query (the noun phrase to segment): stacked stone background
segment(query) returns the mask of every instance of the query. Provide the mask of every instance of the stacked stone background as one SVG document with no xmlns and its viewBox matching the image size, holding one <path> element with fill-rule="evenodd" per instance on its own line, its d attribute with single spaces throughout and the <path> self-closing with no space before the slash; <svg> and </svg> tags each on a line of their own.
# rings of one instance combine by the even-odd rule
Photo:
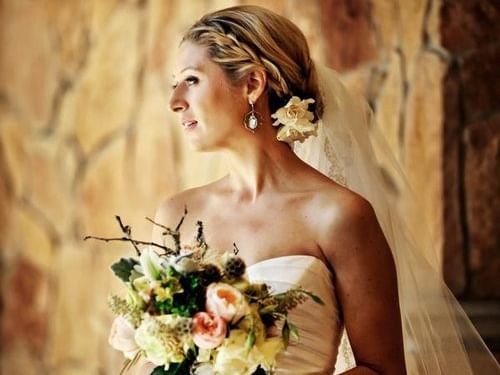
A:
<svg viewBox="0 0 500 375">
<path fill-rule="evenodd" d="M 132 254 L 130 247 L 82 241 L 84 234 L 111 236 L 120 234 L 113 215 L 121 215 L 138 237 L 148 239 L 151 228 L 144 216 L 153 216 L 155 207 L 162 198 L 187 187 L 208 182 L 224 173 L 224 167 L 217 157 L 192 153 L 182 137 L 181 128 L 167 110 L 170 80 L 177 43 L 182 31 L 203 13 L 227 6 L 248 3 L 266 6 L 294 20 L 305 33 L 315 58 L 341 71 L 346 82 L 369 100 L 388 143 L 406 172 L 418 200 L 409 200 L 407 191 L 398 191 L 413 228 L 441 263 L 447 280 L 456 294 L 471 299 L 499 298 L 500 255 L 496 225 L 499 221 L 499 141 L 498 42 L 490 36 L 499 34 L 498 4 L 487 1 L 388 0 L 276 1 L 201 1 L 103 0 L 75 1 L 51 0 L 4 0 L 0 2 L 0 150 L 1 372 L 8 374 L 115 374 L 122 361 L 121 355 L 110 348 L 106 340 L 112 317 L 106 306 L 107 295 L 121 289 L 108 267 L 119 255 Z"/>
</svg>

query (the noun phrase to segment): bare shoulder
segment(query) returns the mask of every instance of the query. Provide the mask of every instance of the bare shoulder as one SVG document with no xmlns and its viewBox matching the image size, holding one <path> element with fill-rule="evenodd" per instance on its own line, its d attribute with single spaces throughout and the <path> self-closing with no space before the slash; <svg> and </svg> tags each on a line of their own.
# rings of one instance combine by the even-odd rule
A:
<svg viewBox="0 0 500 375">
<path fill-rule="evenodd" d="M 314 202 L 314 209 L 321 213 L 322 221 L 326 226 L 321 229 L 332 229 L 336 227 L 352 224 L 361 219 L 370 216 L 374 211 L 370 202 L 362 196 L 351 190 L 335 183 L 325 187 L 319 191 Z"/>
<path fill-rule="evenodd" d="M 173 226 L 174 222 L 178 221 L 183 214 L 185 209 L 191 205 L 198 195 L 198 188 L 194 188 L 185 190 L 174 195 L 169 196 L 163 199 L 158 206 L 156 210 L 155 221 L 167 226 Z"/>
<path fill-rule="evenodd" d="M 346 255 L 352 257 L 356 255 L 352 253 L 358 250 L 358 256 L 362 251 L 360 248 L 363 241 L 368 241 L 376 237 L 378 242 L 383 242 L 384 238 L 373 207 L 369 201 L 360 195 L 344 187 L 339 186 L 336 188 L 325 189 L 322 193 L 318 195 L 317 204 L 319 206 L 316 211 L 321 212 L 321 224 L 318 228 L 318 232 L 319 244 L 326 257 L 333 263 Z M 363 245 L 364 249 L 370 248 Z"/>
<path fill-rule="evenodd" d="M 160 202 L 156 210 L 154 221 L 157 223 L 170 228 L 175 228 L 184 214 L 185 210 L 192 214 L 194 209 L 198 213 L 203 207 L 205 201 L 203 198 L 209 189 L 206 184 L 205 186 L 191 188 L 165 198 Z M 158 226 L 153 226 L 153 240 L 160 240 L 162 229 Z M 187 221 L 196 216 L 197 215 L 187 215 Z"/>
</svg>

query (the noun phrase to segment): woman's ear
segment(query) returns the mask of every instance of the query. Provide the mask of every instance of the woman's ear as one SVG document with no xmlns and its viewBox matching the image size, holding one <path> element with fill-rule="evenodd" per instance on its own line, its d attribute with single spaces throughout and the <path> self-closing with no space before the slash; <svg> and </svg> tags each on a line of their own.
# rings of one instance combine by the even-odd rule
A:
<svg viewBox="0 0 500 375">
<path fill-rule="evenodd" d="M 256 103 L 257 101 L 266 89 L 267 82 L 267 78 L 266 73 L 263 69 L 253 69 L 248 73 L 246 81 L 246 95 L 251 103 Z"/>
</svg>

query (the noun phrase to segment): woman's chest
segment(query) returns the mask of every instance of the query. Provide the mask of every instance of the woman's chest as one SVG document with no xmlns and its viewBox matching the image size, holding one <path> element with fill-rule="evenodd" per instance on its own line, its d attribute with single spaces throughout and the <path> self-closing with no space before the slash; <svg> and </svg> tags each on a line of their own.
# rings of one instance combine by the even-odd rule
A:
<svg viewBox="0 0 500 375">
<path fill-rule="evenodd" d="M 205 239 L 210 248 L 218 253 L 222 253 L 236 249 L 247 264 L 252 264 L 265 259 L 288 255 L 306 255 L 321 256 L 317 241 L 315 217 L 299 206 L 283 208 L 277 206 L 265 208 L 243 209 L 233 209 L 228 206 L 224 207 L 219 205 L 217 210 L 204 210 L 198 214 L 193 213 L 183 226 L 182 236 L 188 240 L 196 236 L 196 221 L 202 221 Z"/>
</svg>

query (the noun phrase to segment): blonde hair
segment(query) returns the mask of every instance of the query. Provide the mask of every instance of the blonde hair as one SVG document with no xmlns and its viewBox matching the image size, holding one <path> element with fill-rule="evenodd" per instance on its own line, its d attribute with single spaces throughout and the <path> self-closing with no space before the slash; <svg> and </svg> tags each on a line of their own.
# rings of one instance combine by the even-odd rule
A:
<svg viewBox="0 0 500 375">
<path fill-rule="evenodd" d="M 305 37 L 298 27 L 288 19 L 262 7 L 254 6 L 236 6 L 214 12 L 204 16 L 187 30 L 181 42 L 188 41 L 207 47 L 210 59 L 221 66 L 229 80 L 234 83 L 240 82 L 252 68 L 259 67 L 264 68 L 267 74 L 269 105 L 271 113 L 286 104 L 293 95 L 298 96 L 302 99 L 311 98 L 315 100 L 314 107 L 315 119 L 321 118 L 323 110 L 323 104 L 319 90 L 316 71 L 310 56 L 309 48 Z"/>
</svg>

